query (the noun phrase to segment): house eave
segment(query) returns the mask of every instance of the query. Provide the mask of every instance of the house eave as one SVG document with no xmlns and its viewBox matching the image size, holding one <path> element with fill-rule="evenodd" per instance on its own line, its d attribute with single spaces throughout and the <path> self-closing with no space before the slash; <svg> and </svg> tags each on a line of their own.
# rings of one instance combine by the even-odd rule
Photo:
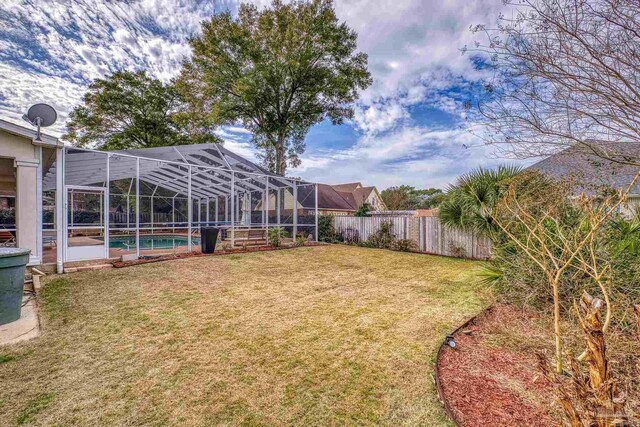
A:
<svg viewBox="0 0 640 427">
<path fill-rule="evenodd" d="M 36 140 L 36 131 L 32 129 L 18 125 L 17 124 L 0 119 L 0 129 L 11 134 L 29 139 L 33 145 L 45 147 L 63 147 L 64 143 L 57 138 L 52 136 L 41 133 L 40 140 Z"/>
</svg>

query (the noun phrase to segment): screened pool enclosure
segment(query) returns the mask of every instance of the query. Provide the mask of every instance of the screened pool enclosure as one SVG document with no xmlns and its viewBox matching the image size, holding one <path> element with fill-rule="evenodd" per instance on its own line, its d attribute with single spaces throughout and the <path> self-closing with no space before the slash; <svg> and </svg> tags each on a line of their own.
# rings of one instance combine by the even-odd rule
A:
<svg viewBox="0 0 640 427">
<path fill-rule="evenodd" d="M 200 226 L 213 226 L 221 229 L 219 244 L 232 246 L 265 243 L 269 228 L 280 227 L 290 240 L 300 235 L 317 241 L 317 188 L 315 184 L 273 174 L 217 144 L 201 144 L 110 152 L 64 147 L 43 171 L 42 180 L 43 227 L 42 238 L 45 254 L 48 242 L 58 262 L 111 258 L 127 255 L 143 256 L 182 252 L 200 251 Z"/>
</svg>

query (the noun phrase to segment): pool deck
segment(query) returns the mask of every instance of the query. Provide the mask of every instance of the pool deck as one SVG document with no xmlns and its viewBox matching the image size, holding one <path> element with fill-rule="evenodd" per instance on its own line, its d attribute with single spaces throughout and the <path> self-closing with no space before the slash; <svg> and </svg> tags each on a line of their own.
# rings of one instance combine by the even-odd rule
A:
<svg viewBox="0 0 640 427">
<path fill-rule="evenodd" d="M 187 253 L 188 249 L 186 244 L 183 246 L 178 246 L 174 248 L 158 249 L 152 249 L 140 248 L 140 256 L 154 256 Z M 52 265 L 56 263 L 56 246 L 47 244 L 43 249 L 43 265 Z M 110 248 L 109 253 L 110 260 L 118 260 L 124 255 L 135 254 L 135 249 Z M 153 234 L 141 234 L 142 238 L 151 236 L 168 237 L 177 237 L 186 239 L 187 235 L 183 233 L 155 233 Z M 80 239 L 87 244 L 95 243 L 97 240 L 84 236 L 77 236 L 72 239 Z M 101 260 L 92 260 L 82 261 L 82 263 L 94 264 L 107 261 L 106 259 Z M 200 252 L 200 244 L 192 244 L 192 252 Z M 236 245 L 242 245 L 243 240 L 242 235 L 238 236 Z M 266 240 L 251 242 L 256 245 L 266 244 Z M 230 243 L 229 239 L 221 242 L 224 243 Z M 194 235 L 193 238 L 199 238 L 199 235 Z M 247 230 L 237 230 L 241 233 Z M 117 235 L 113 237 L 126 237 Z"/>
<path fill-rule="evenodd" d="M 188 253 L 188 246 L 179 246 L 172 249 L 140 249 L 140 256 L 147 256 Z M 43 264 L 55 264 L 56 260 L 56 248 L 46 247 L 43 252 Z M 113 259 L 118 259 L 123 255 L 132 254 L 136 253 L 135 249 L 129 250 L 118 248 L 110 248 L 109 253 L 109 257 Z M 200 245 L 192 245 L 192 252 L 200 252 Z"/>
</svg>

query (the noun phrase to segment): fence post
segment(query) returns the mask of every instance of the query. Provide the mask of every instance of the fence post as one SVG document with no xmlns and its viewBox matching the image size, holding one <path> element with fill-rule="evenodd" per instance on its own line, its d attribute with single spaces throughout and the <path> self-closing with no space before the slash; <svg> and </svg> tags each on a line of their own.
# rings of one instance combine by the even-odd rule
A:
<svg viewBox="0 0 640 427">
<path fill-rule="evenodd" d="M 439 251 L 441 255 L 447 255 L 445 254 L 444 245 L 445 247 L 444 242 L 445 238 L 444 227 L 440 222 L 439 224 L 439 235 L 440 233 L 439 242 Z"/>
<path fill-rule="evenodd" d="M 471 232 L 471 258 L 476 258 L 476 245 L 475 232 Z"/>
<path fill-rule="evenodd" d="M 404 221 L 404 233 L 403 233 L 405 241 L 408 237 L 408 222 L 409 218 L 407 217 L 405 217 L 403 223 Z"/>
</svg>

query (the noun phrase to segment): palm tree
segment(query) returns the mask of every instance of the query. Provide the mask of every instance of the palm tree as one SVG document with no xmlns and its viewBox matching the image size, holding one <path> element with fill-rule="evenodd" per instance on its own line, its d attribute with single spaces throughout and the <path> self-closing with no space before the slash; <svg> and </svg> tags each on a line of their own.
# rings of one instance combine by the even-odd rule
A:
<svg viewBox="0 0 640 427">
<path fill-rule="evenodd" d="M 439 207 L 439 217 L 444 226 L 488 234 L 495 230 L 493 222 L 492 213 L 496 204 L 500 198 L 509 180 L 523 171 L 519 166 L 511 165 L 502 165 L 495 169 L 478 168 L 459 177 L 455 185 L 450 185 L 446 192 L 445 199 Z"/>
</svg>

